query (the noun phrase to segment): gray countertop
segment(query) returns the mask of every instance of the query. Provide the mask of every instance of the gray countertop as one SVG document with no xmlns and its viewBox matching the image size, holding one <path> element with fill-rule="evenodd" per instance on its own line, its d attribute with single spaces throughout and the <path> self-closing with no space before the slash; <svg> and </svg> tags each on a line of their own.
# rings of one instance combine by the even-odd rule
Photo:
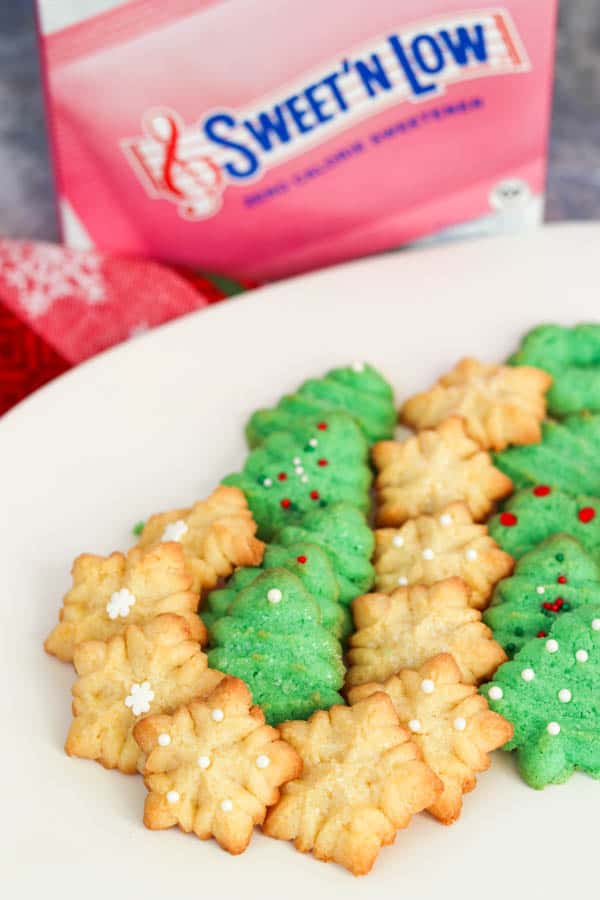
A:
<svg viewBox="0 0 600 900">
<path fill-rule="evenodd" d="M 48 160 L 33 14 L 33 0 L 1 0 L 0 21 L 0 233 L 17 237 L 53 238 L 57 236 L 51 175 Z M 600 218 L 600 0 L 562 0 L 559 30 L 556 78 L 548 186 L 547 220 L 576 220 Z"/>
</svg>

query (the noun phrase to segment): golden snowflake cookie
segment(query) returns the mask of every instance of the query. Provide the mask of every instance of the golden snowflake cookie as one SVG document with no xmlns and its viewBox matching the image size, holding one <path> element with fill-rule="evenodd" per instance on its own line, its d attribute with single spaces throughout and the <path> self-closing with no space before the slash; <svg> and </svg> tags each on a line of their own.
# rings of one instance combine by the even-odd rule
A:
<svg viewBox="0 0 600 900">
<path fill-rule="evenodd" d="M 221 847 L 233 854 L 243 853 L 250 841 L 254 826 L 263 822 L 268 807 L 277 802 L 281 785 L 298 775 L 303 767 L 301 759 L 275 728 L 266 725 L 264 715 L 258 706 L 252 706 L 251 694 L 242 680 L 226 676 L 209 696 L 180 708 L 172 715 L 150 715 L 136 724 L 133 735 L 145 755 L 144 780 L 149 792 L 145 803 L 144 822 L 149 829 L 163 829 L 178 825 L 184 832 L 193 832 L 202 840 L 215 837 Z"/>
<path fill-rule="evenodd" d="M 300 852 L 312 852 L 319 860 L 339 862 L 355 875 L 366 875 L 373 866 L 381 847 L 394 841 L 397 830 L 408 826 L 411 816 L 431 805 L 443 789 L 439 779 L 421 759 L 420 751 L 400 724 L 389 697 L 381 691 L 349 708 L 338 704 L 327 711 L 317 711 L 306 721 L 289 721 L 280 726 L 281 735 L 300 753 L 304 766 L 301 776 L 284 787 L 280 801 L 269 813 L 263 829 L 269 836 L 294 842 Z"/>
<path fill-rule="evenodd" d="M 489 515 L 495 502 L 512 491 L 512 481 L 493 465 L 490 455 L 466 434 L 463 420 L 453 416 L 433 430 L 426 430 L 402 442 L 392 441 L 378 442 L 373 449 L 373 461 L 379 473 L 375 482 L 377 507 L 376 512 L 377 525 L 394 526 L 423 514 L 432 514 L 440 512 L 453 501 L 464 501 L 469 508 L 474 520 L 481 521 Z"/>
<path fill-rule="evenodd" d="M 452 415 L 464 418 L 467 434 L 484 449 L 501 450 L 510 444 L 524 444 L 539 443 L 541 439 L 541 423 L 546 415 L 546 394 L 552 383 L 552 377 L 543 370 L 527 366 L 509 366 L 486 364 L 471 357 L 460 361 L 452 371 L 441 377 L 429 391 L 417 394 L 407 400 L 401 410 L 400 418 L 403 423 L 417 430 L 434 428 Z"/>
<path fill-rule="evenodd" d="M 481 621 L 481 613 L 469 605 L 469 592 L 465 583 L 457 576 L 436 583 L 430 587 L 419 585 L 398 588 L 391 594 L 368 594 L 356 599 L 352 605 L 356 631 L 350 639 L 349 662 L 346 684 L 351 687 L 373 681 L 381 682 L 403 668 L 418 669 L 430 658 L 440 653 L 452 653 L 459 667 L 463 681 L 468 684 L 476 684 L 490 677 L 506 659 L 505 650 L 493 639 L 491 630 Z"/>
<path fill-rule="evenodd" d="M 422 516 L 408 521 L 399 529 L 380 529 L 375 532 L 376 545 L 375 550 L 376 590 L 384 592 L 394 591 L 396 587 L 417 584 L 431 585 L 449 577 L 460 576 L 468 586 L 470 605 L 478 609 L 486 608 L 495 584 L 511 573 L 514 563 L 512 557 L 505 553 L 489 535 L 486 525 L 475 524 L 466 503 L 459 502 L 450 505 L 434 516 Z"/>
<path fill-rule="evenodd" d="M 443 792 L 427 810 L 444 824 L 451 824 L 459 818 L 462 807 L 462 795 L 473 790 L 476 785 L 475 773 L 488 769 L 491 761 L 488 754 L 510 740 L 513 734 L 513 726 L 499 715 L 489 710 L 486 699 L 478 693 L 476 687 L 462 683 L 460 670 L 450 654 L 440 654 L 425 663 L 418 671 L 404 669 L 383 683 L 369 683 L 351 689 L 348 695 L 349 703 L 355 704 L 382 690 L 389 695 L 402 724 L 407 727 L 422 753 L 424 760 L 441 780 L 444 787 Z"/>
<path fill-rule="evenodd" d="M 161 613 L 174 613 L 186 619 L 192 638 L 204 644 L 207 636 L 205 627 L 196 612 L 199 599 L 197 594 L 191 590 L 191 577 L 187 571 L 181 547 L 174 542 L 160 545 L 148 552 L 135 548 L 126 555 L 116 552 L 107 557 L 84 554 L 75 559 L 72 570 L 73 587 L 65 596 L 59 616 L 60 621 L 47 638 L 44 646 L 47 651 L 64 661 L 72 661 L 76 645 L 86 640 L 105 640 L 122 632 L 128 624 L 142 624 Z"/>
<path fill-rule="evenodd" d="M 210 693 L 224 676 L 219 672 L 208 668 L 207 658 L 196 641 L 191 639 L 189 626 L 183 618 L 170 614 L 163 614 L 141 626 L 129 625 L 122 634 L 105 641 L 90 641 L 77 645 L 73 661 L 79 677 L 73 687 L 73 719 L 65 746 L 67 754 L 97 760 L 107 768 L 117 768 L 126 773 L 135 773 L 139 750 L 132 733 L 136 721 L 143 715 L 169 712 L 181 705 Z"/>
<path fill-rule="evenodd" d="M 205 500 L 199 501 L 192 508 L 178 509 L 151 516 L 146 523 L 137 546 L 147 549 L 166 541 L 178 541 L 183 549 L 188 569 L 192 577 L 192 588 L 199 592 L 214 588 L 219 578 L 228 577 L 236 566 L 255 566 L 261 563 L 265 545 L 255 537 L 256 525 L 248 508 L 244 494 L 236 487 L 220 486 Z"/>
</svg>

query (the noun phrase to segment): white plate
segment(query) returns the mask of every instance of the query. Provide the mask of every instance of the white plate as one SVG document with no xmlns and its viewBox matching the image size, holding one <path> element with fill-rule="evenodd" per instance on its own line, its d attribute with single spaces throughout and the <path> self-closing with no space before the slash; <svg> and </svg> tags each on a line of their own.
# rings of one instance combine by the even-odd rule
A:
<svg viewBox="0 0 600 900">
<path fill-rule="evenodd" d="M 371 359 L 392 381 L 399 397 L 424 387 L 465 353 L 503 360 L 525 330 L 543 320 L 574 322 L 597 317 L 600 227 L 550 228 L 532 237 L 484 241 L 374 259 L 283 283 L 185 318 L 99 357 L 46 387 L 5 417 L 0 426 L 0 493 L 3 517 L 0 649 L 1 790 L 0 849 L 3 890 L 10 883 L 6 897 L 24 896 L 34 889 L 49 896 L 99 898 L 235 896 L 242 900 L 283 892 L 287 900 L 331 891 L 346 896 L 477 898 L 490 900 L 542 891 L 550 898 L 596 883 L 599 784 L 577 775 L 567 785 L 534 792 L 518 778 L 511 757 L 497 752 L 492 769 L 466 799 L 462 819 L 449 829 L 422 814 L 382 852 L 371 877 L 357 881 L 336 865 L 325 865 L 257 833 L 247 853 L 236 858 L 179 831 L 150 833 L 140 823 L 145 790 L 139 778 L 106 771 L 93 762 L 66 758 L 62 748 L 69 721 L 71 668 L 45 655 L 41 643 L 55 621 L 73 557 L 81 551 L 107 552 L 130 545 L 130 525 L 150 512 L 185 504 L 208 493 L 223 475 L 240 467 L 245 451 L 241 429 L 249 412 L 272 401 L 307 377 L 355 359 Z"/>
</svg>

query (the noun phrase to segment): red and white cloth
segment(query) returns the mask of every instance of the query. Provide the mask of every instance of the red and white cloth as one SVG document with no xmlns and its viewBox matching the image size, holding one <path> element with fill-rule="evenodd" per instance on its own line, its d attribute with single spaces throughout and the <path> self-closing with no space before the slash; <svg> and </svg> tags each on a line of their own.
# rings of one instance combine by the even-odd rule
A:
<svg viewBox="0 0 600 900">
<path fill-rule="evenodd" d="M 93 251 L 78 251 L 53 244 L 6 240 L 0 240 L 0 414 L 47 381 L 74 365 L 115 344 L 136 336 L 157 325 L 221 299 L 226 295 L 211 282 L 200 276 L 175 271 L 152 261 L 112 257 Z"/>
</svg>

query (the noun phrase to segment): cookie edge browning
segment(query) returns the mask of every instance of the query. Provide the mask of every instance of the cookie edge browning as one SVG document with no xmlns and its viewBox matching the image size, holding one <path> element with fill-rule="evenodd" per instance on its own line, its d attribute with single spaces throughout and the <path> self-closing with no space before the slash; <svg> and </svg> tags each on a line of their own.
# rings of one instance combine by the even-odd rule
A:
<svg viewBox="0 0 600 900">
<path fill-rule="evenodd" d="M 316 849 L 317 836 L 312 846 L 304 846 L 298 829 L 283 830 L 274 824 L 279 804 L 274 805 L 269 811 L 262 829 L 265 834 L 275 839 L 293 841 L 295 849 L 303 853 L 311 853 L 317 859 L 323 862 L 337 862 L 357 877 L 369 874 L 373 867 L 383 847 L 394 843 L 398 831 L 403 830 L 408 827 L 413 817 L 427 807 L 428 799 L 423 799 L 418 803 L 416 808 L 396 822 L 392 821 L 387 814 L 380 810 L 390 826 L 386 835 L 378 835 L 378 844 L 369 848 L 363 847 L 363 855 L 349 860 L 345 854 L 327 855 Z M 428 778 L 430 797 L 442 795 L 443 785 L 438 777 L 425 762 L 420 749 L 411 738 L 410 733 L 401 723 L 388 694 L 381 690 L 364 699 L 362 703 L 377 703 L 390 718 L 387 727 L 396 729 L 401 741 L 380 754 L 390 753 L 404 745 L 413 752 L 412 758 L 403 761 L 403 765 L 417 764 Z M 315 721 L 319 721 L 336 715 L 336 710 L 349 710 L 353 707 L 337 704 L 326 710 L 317 710 L 305 721 L 298 722 L 294 720 L 283 723 L 278 727 L 284 739 L 289 741 L 303 759 L 302 752 L 294 745 L 294 736 L 288 733 L 297 725 L 309 727 Z M 284 791 L 281 800 L 285 801 L 286 795 Z"/>
<path fill-rule="evenodd" d="M 121 644 L 121 650 L 126 649 L 128 633 L 139 632 L 147 639 L 145 632 L 148 627 L 171 629 L 178 629 L 180 633 L 180 645 L 184 643 L 196 645 L 199 656 L 204 658 L 206 664 L 201 674 L 214 673 L 221 679 L 223 674 L 209 668 L 207 658 L 198 641 L 191 638 L 189 626 L 185 618 L 173 613 L 164 613 L 143 624 L 129 624 L 121 633 L 114 635 L 105 641 L 84 641 L 76 646 L 73 661 L 77 676 L 72 686 L 72 717 L 64 745 L 65 752 L 68 756 L 95 761 L 107 769 L 116 770 L 128 775 L 138 773 L 138 758 L 126 765 L 119 760 L 112 765 L 101 751 L 96 757 L 82 751 L 82 744 L 76 723 L 80 716 L 78 710 L 79 688 L 81 680 L 99 670 L 105 665 L 110 654 Z M 133 735 L 133 722 L 120 752 L 120 756 L 129 736 Z M 217 685 L 211 685 L 210 691 L 214 690 Z M 195 653 L 189 658 L 194 659 Z"/>
<path fill-rule="evenodd" d="M 64 594 L 59 613 L 59 621 L 52 629 L 46 638 L 43 645 L 45 651 L 63 662 L 73 662 L 76 648 L 81 643 L 97 640 L 104 641 L 123 633 L 130 624 L 143 625 L 159 615 L 172 614 L 185 619 L 190 629 L 190 636 L 204 646 L 208 640 L 208 632 L 197 612 L 199 604 L 199 595 L 191 589 L 192 577 L 186 570 L 183 550 L 177 542 L 166 542 L 146 549 L 134 546 L 126 553 L 115 551 L 106 556 L 88 553 L 78 554 L 71 567 L 72 587 Z M 174 611 L 164 610 L 148 616 L 145 620 L 131 623 L 127 619 L 115 621 L 115 632 L 105 637 L 77 639 L 77 621 L 73 622 L 65 621 L 65 610 L 69 597 L 77 588 L 76 576 L 77 570 L 91 563 L 120 563 L 120 580 L 122 581 L 130 567 L 142 565 L 144 559 L 154 556 L 157 552 L 167 556 L 173 554 L 179 558 L 170 562 L 181 564 L 182 575 L 187 581 L 187 586 L 182 585 L 181 589 L 165 596 L 161 602 L 165 602 L 166 598 L 187 598 L 189 609 Z M 169 565 L 169 560 L 165 559 L 165 564 Z"/>
<path fill-rule="evenodd" d="M 144 805 L 143 824 L 150 830 L 164 830 L 177 826 L 182 831 L 195 834 L 201 840 L 215 839 L 221 848 L 234 855 L 239 855 L 246 850 L 252 840 L 253 828 L 248 832 L 248 837 L 227 847 L 212 834 L 202 837 L 191 829 L 185 829 L 177 817 L 163 808 L 161 795 L 152 790 L 149 782 L 152 775 L 159 773 L 152 769 L 152 753 L 158 745 L 158 735 L 168 729 L 176 715 L 186 710 L 193 717 L 191 711 L 195 705 L 206 705 L 211 699 L 220 698 L 222 692 L 232 692 L 239 695 L 239 699 L 247 705 L 249 716 L 257 721 L 256 731 L 261 729 L 266 736 L 272 737 L 271 744 L 276 743 L 285 747 L 288 757 L 288 770 L 284 778 L 273 786 L 269 802 L 261 803 L 264 807 L 262 818 L 255 819 L 253 826 L 262 825 L 270 808 L 279 802 L 282 787 L 301 774 L 303 766 L 302 759 L 296 751 L 282 736 L 278 728 L 267 724 L 262 709 L 257 705 L 252 703 L 252 696 L 244 681 L 236 677 L 220 673 L 221 679 L 206 696 L 196 698 L 186 705 L 179 707 L 170 714 L 149 715 L 140 719 L 133 728 L 133 736 L 140 749 L 142 764 L 140 769 L 147 792 Z"/>
<path fill-rule="evenodd" d="M 206 498 L 196 501 L 192 506 L 155 513 L 149 517 L 134 549 L 152 550 L 164 542 L 148 537 L 152 532 L 180 519 L 192 515 L 199 506 L 209 510 L 221 502 L 230 506 L 207 527 L 203 545 L 207 555 L 212 554 L 212 562 L 202 557 L 187 557 L 184 552 L 187 570 L 191 578 L 192 589 L 201 594 L 214 588 L 221 577 L 228 577 L 236 568 L 260 565 L 265 551 L 265 543 L 255 536 L 258 527 L 243 491 L 239 487 L 220 484 Z M 220 519 L 237 518 L 238 523 L 245 526 L 241 535 Z"/>
<path fill-rule="evenodd" d="M 475 540 L 487 540 L 489 544 L 484 554 L 484 558 L 491 562 L 502 572 L 490 580 L 491 586 L 487 594 L 475 591 L 463 575 L 451 576 L 437 580 L 446 580 L 450 577 L 461 577 L 467 585 L 469 592 L 469 605 L 481 611 L 488 607 L 495 588 L 500 581 L 512 575 L 516 561 L 498 542 L 490 533 L 486 522 L 476 522 L 466 502 L 459 500 L 451 503 L 434 514 L 423 513 L 415 519 L 410 519 L 397 527 L 374 528 L 375 547 L 372 560 L 375 571 L 375 592 L 388 593 L 394 592 L 377 586 L 378 580 L 389 573 L 378 571 L 378 564 L 393 548 L 393 537 L 398 534 L 411 522 L 416 523 L 421 519 L 439 519 L 445 515 L 450 515 L 458 526 L 466 526 L 471 525 L 482 530 Z M 430 587 L 437 582 L 414 581 L 405 586 L 423 584 Z"/>
<path fill-rule="evenodd" d="M 351 659 L 354 649 L 362 649 L 363 645 L 355 642 L 358 634 L 378 622 L 381 616 L 373 615 L 371 608 L 376 605 L 382 605 L 389 608 L 398 595 L 406 596 L 407 600 L 411 600 L 411 594 L 428 594 L 436 601 L 450 589 L 461 595 L 466 609 L 470 611 L 474 617 L 468 625 L 479 625 L 480 641 L 486 641 L 494 652 L 490 655 L 488 671 L 492 673 L 491 677 L 485 672 L 475 678 L 473 683 L 478 684 L 491 679 L 497 670 L 508 658 L 502 646 L 495 640 L 492 630 L 484 623 L 482 612 L 471 605 L 469 601 L 470 594 L 467 584 L 458 575 L 436 582 L 430 586 L 418 584 L 400 587 L 390 593 L 375 592 L 362 595 L 352 602 L 352 611 L 355 629 L 348 642 L 345 691 L 358 686 L 353 682 L 352 671 L 361 664 L 353 664 Z M 435 652 L 434 656 L 441 655 Z"/>
<path fill-rule="evenodd" d="M 461 793 L 453 805 L 450 798 L 445 798 L 446 784 L 442 775 L 438 773 L 417 741 L 423 759 L 444 785 L 444 790 L 426 810 L 443 825 L 452 825 L 459 819 L 462 812 L 463 802 L 462 797 L 474 790 L 477 785 L 477 774 L 487 771 L 491 765 L 490 753 L 501 747 L 512 738 L 514 731 L 512 724 L 498 713 L 491 710 L 486 698 L 479 692 L 477 686 L 464 683 L 459 667 L 451 653 L 440 653 L 426 661 L 418 670 L 410 669 L 401 669 L 383 682 L 370 682 L 350 688 L 347 692 L 348 702 L 352 705 L 377 692 L 386 692 L 394 704 L 392 695 L 389 691 L 397 681 L 402 683 L 402 676 L 405 671 L 424 679 L 429 678 L 443 685 L 460 685 L 468 691 L 459 704 L 469 701 L 476 703 L 479 708 L 478 712 L 468 718 L 468 723 L 472 719 L 485 720 L 480 732 L 485 740 L 473 742 L 480 758 L 475 763 L 472 754 L 468 763 L 461 760 L 471 771 L 471 778 L 466 777 L 460 787 Z M 405 729 L 409 725 L 399 717 L 402 725 Z"/>
<path fill-rule="evenodd" d="M 541 442 L 541 424 L 547 416 L 547 395 L 554 381 L 553 376 L 542 368 L 530 365 L 507 366 L 509 365 L 484 363 L 475 357 L 469 356 L 461 358 L 451 370 L 442 374 L 434 383 L 429 390 L 416 393 L 405 400 L 399 410 L 398 417 L 399 422 L 417 432 L 428 429 L 434 429 L 448 419 L 455 416 L 462 419 L 466 434 L 484 450 L 498 452 L 509 446 L 522 446 Z M 540 393 L 541 415 L 537 420 L 532 416 L 527 429 L 522 425 L 519 438 L 510 440 L 490 437 L 487 441 L 481 441 L 479 435 L 474 433 L 466 416 L 456 412 L 436 421 L 427 419 L 424 424 L 418 424 L 424 420 L 413 408 L 423 403 L 431 395 L 452 386 L 451 376 L 460 369 L 477 368 L 482 366 L 499 370 L 521 371 L 532 384 L 534 379 L 538 382 L 532 392 Z M 479 419 L 482 423 L 482 430 L 489 430 L 483 426 L 483 419 Z"/>
<path fill-rule="evenodd" d="M 460 438 L 472 444 L 473 453 L 468 458 L 472 460 L 479 456 L 486 456 L 490 474 L 494 474 L 494 483 L 488 486 L 487 504 L 481 514 L 476 515 L 466 498 L 458 496 L 447 502 L 445 506 L 458 502 L 465 503 L 475 523 L 485 522 L 492 513 L 497 502 L 510 494 L 513 490 L 513 482 L 504 472 L 495 465 L 493 457 L 468 435 L 463 417 L 454 415 L 444 420 L 435 428 L 429 428 L 415 433 L 400 441 L 391 440 L 378 442 L 372 446 L 371 458 L 376 474 L 374 481 L 375 501 L 375 524 L 377 528 L 400 527 L 407 521 L 422 515 L 436 515 L 443 507 L 433 510 L 423 509 L 412 514 L 402 515 L 390 507 L 390 503 L 381 501 L 381 492 L 392 485 L 384 484 L 384 473 L 386 468 L 396 461 L 401 447 L 405 447 L 412 442 L 421 450 L 419 445 L 425 435 L 436 434 L 440 440 L 447 442 Z"/>
</svg>

